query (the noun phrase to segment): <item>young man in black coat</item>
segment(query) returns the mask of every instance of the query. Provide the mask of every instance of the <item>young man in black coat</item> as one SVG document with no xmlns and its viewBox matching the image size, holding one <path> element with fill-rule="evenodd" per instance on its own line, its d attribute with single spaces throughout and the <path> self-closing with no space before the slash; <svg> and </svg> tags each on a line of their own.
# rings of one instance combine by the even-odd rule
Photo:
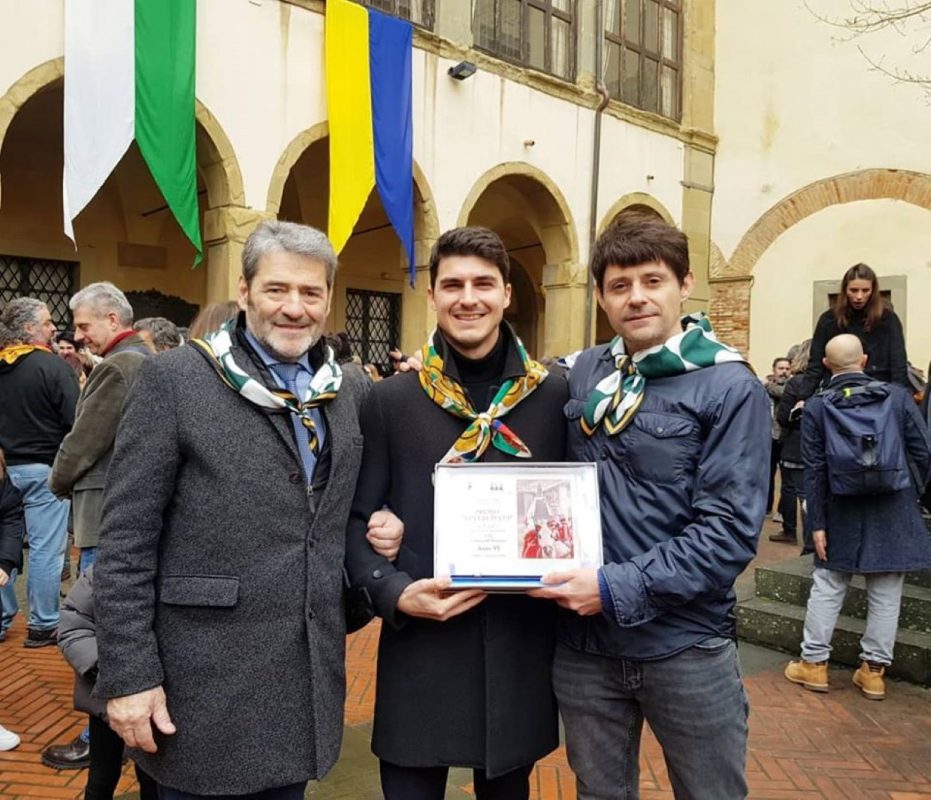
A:
<svg viewBox="0 0 931 800">
<path fill-rule="evenodd" d="M 435 244 L 430 263 L 430 301 L 437 314 L 437 329 L 421 356 L 425 369 L 402 374 L 374 385 L 362 411 L 363 459 L 348 530 L 347 563 L 354 584 L 366 588 L 383 623 L 379 648 L 376 704 L 372 748 L 381 761 L 382 787 L 387 800 L 442 800 L 449 766 L 473 767 L 477 798 L 527 799 L 532 764 L 558 745 L 556 706 L 551 687 L 551 666 L 554 644 L 554 606 L 519 595 L 486 595 L 474 589 L 445 595 L 449 579 L 433 577 L 433 474 L 436 463 L 453 459 L 496 461 L 513 459 L 492 443 L 489 417 L 506 425 L 537 461 L 563 461 L 565 436 L 562 408 L 568 396 L 565 381 L 530 359 L 503 318 L 511 294 L 507 253 L 497 234 L 483 228 L 460 228 L 444 233 Z M 372 512 L 388 505 L 405 523 L 404 541 L 395 562 L 378 555 L 366 541 L 366 526 Z M 522 397 L 517 403 L 500 403 L 508 385 Z M 461 398 L 456 410 L 441 404 L 452 395 Z"/>
</svg>

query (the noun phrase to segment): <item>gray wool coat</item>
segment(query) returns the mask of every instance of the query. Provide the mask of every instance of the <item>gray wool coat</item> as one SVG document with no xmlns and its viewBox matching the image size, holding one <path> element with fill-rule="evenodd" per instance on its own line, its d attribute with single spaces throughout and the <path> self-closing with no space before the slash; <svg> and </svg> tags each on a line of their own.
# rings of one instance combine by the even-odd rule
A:
<svg viewBox="0 0 931 800">
<path fill-rule="evenodd" d="M 75 545 L 80 548 L 95 547 L 98 542 L 103 490 L 118 426 L 128 394 L 142 360 L 152 352 L 137 333 L 118 342 L 92 371 L 77 403 L 74 426 L 65 437 L 57 454 L 49 478 L 51 492 L 62 498 L 71 497 Z"/>
<path fill-rule="evenodd" d="M 269 412 L 253 404 L 222 383 L 202 353 L 191 347 L 182 347 L 143 362 L 120 427 L 106 487 L 94 593 L 98 625 L 99 673 L 95 695 L 110 699 L 163 685 L 176 735 L 156 734 L 157 754 L 134 751 L 131 756 L 159 783 L 193 794 L 244 794 L 324 776 L 338 758 L 343 724 L 345 621 L 341 600 L 345 529 L 363 448 L 357 415 L 369 381 L 359 369 L 346 364 L 339 396 L 323 408 L 327 434 L 316 474 L 329 463 L 328 480 L 307 488 L 288 413 Z M 237 364 L 259 380 L 262 374 L 240 341 L 232 350 Z"/>
</svg>

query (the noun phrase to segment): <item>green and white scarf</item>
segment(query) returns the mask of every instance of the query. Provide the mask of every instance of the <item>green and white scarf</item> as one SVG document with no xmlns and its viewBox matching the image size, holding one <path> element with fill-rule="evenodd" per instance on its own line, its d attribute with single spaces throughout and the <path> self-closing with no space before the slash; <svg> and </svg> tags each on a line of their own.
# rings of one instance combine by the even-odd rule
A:
<svg viewBox="0 0 931 800">
<path fill-rule="evenodd" d="M 300 418 L 302 423 L 311 431 L 310 447 L 316 452 L 316 433 L 311 411 L 336 397 L 342 381 L 342 372 L 335 360 L 333 351 L 328 345 L 324 345 L 325 363 L 316 370 L 304 397 L 298 400 L 291 392 L 282 390 L 271 390 L 250 376 L 237 365 L 231 352 L 232 344 L 231 332 L 235 329 L 235 321 L 230 321 L 214 332 L 208 334 L 202 339 L 194 339 L 190 343 L 204 353 L 223 382 L 247 400 L 260 407 L 275 410 L 286 409 Z"/>
<path fill-rule="evenodd" d="M 626 355 L 622 338 L 618 336 L 611 341 L 610 351 L 615 360 L 616 370 L 599 382 L 586 402 L 581 419 L 582 431 L 591 437 L 603 422 L 607 435 L 615 435 L 627 427 L 643 400 L 647 380 L 677 375 L 728 362 L 748 363 L 737 350 L 718 341 L 713 332 L 710 322 L 704 313 L 698 312 L 682 316 L 681 323 L 683 332 L 672 337 L 664 343 L 631 356 Z"/>
</svg>

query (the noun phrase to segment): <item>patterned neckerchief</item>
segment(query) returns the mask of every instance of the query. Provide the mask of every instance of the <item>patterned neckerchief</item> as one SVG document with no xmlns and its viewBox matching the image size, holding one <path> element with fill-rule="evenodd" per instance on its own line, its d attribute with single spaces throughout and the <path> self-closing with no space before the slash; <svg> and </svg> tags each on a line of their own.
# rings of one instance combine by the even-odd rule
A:
<svg viewBox="0 0 931 800">
<path fill-rule="evenodd" d="M 626 354 L 622 339 L 618 336 L 612 340 L 610 350 L 615 362 L 616 370 L 599 382 L 586 402 L 581 419 L 582 431 L 591 437 L 603 422 L 607 435 L 615 435 L 627 427 L 641 404 L 648 379 L 673 376 L 728 362 L 747 362 L 737 350 L 718 341 L 714 334 L 709 320 L 701 311 L 683 316 L 680 320 L 683 332 L 675 335 L 662 344 L 631 356 Z"/>
<path fill-rule="evenodd" d="M 418 374 L 420 383 L 428 398 L 448 413 L 472 421 L 443 457 L 441 463 L 473 462 L 479 460 L 491 444 L 508 455 L 524 458 L 531 458 L 531 452 L 521 439 L 500 420 L 519 403 L 531 394 L 548 376 L 547 369 L 529 357 L 520 340 L 513 336 L 524 368 L 524 375 L 510 378 L 503 383 L 487 409 L 480 413 L 475 411 L 464 388 L 454 379 L 444 372 L 444 361 L 434 344 L 435 331 L 421 351 L 422 369 Z"/>
<path fill-rule="evenodd" d="M 202 339 L 194 339 L 190 342 L 205 355 L 225 384 L 255 405 L 272 410 L 286 409 L 299 417 L 302 423 L 310 431 L 309 444 L 315 455 L 320 447 L 311 411 L 336 397 L 342 381 L 342 372 L 335 360 L 333 351 L 328 345 L 324 346 L 325 362 L 314 374 L 303 399 L 299 399 L 289 391 L 277 389 L 272 390 L 251 377 L 238 366 L 233 358 L 231 333 L 235 327 L 235 321 L 226 322 L 219 330 L 208 334 Z"/>
</svg>

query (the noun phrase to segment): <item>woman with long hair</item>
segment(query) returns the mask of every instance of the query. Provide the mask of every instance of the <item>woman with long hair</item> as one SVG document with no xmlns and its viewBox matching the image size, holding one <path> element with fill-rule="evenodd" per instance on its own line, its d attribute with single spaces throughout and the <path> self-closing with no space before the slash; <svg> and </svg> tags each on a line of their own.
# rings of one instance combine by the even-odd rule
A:
<svg viewBox="0 0 931 800">
<path fill-rule="evenodd" d="M 192 322 L 188 332 L 187 340 L 201 338 L 208 333 L 219 329 L 225 322 L 235 319 L 240 311 L 237 301 L 228 301 L 208 304 L 200 311 Z"/>
<path fill-rule="evenodd" d="M 894 312 L 882 299 L 876 274 L 867 264 L 858 263 L 847 270 L 842 279 L 841 289 L 833 308 L 823 313 L 818 321 L 813 334 L 809 364 L 806 373 L 801 397 L 806 398 L 815 393 L 829 375 L 822 362 L 826 343 L 837 334 L 850 333 L 858 337 L 868 358 L 865 370 L 872 378 L 909 387 L 906 350 L 901 322 Z"/>
</svg>

